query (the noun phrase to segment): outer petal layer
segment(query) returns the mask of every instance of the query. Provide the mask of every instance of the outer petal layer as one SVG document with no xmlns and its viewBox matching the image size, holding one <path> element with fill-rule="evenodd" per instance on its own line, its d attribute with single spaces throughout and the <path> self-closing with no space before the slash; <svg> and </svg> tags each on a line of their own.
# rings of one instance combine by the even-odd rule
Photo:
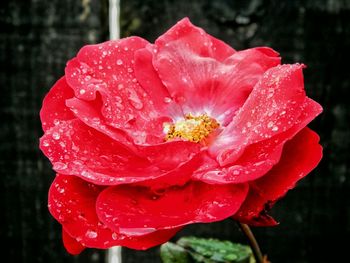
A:
<svg viewBox="0 0 350 263">
<path fill-rule="evenodd" d="M 107 248 L 118 245 L 124 246 L 135 249 L 146 249 L 160 244 L 165 242 L 173 236 L 180 228 L 169 230 L 158 231 L 151 234 L 140 237 L 131 237 L 111 231 L 107 226 L 100 222 L 96 214 L 96 199 L 103 188 L 99 187 L 75 177 L 63 175 L 57 175 L 49 191 L 49 209 L 51 213 L 62 225 L 65 231 L 78 242 L 87 247 L 103 248 Z"/>
<path fill-rule="evenodd" d="M 255 220 L 264 209 L 265 207 L 270 205 L 287 193 L 288 190 L 294 188 L 295 184 L 317 166 L 322 157 L 322 147 L 318 144 L 319 138 L 317 134 L 308 128 L 305 128 L 300 132 L 291 140 L 285 144 L 282 156 L 279 162 L 269 173 L 257 180 L 250 183 L 250 188 L 248 196 L 240 209 L 234 217 L 237 220 L 254 224 Z"/>
<path fill-rule="evenodd" d="M 169 120 L 166 115 L 156 110 L 153 100 L 138 83 L 135 75 L 134 62 L 135 52 L 145 47 L 148 43 L 147 41 L 137 37 L 131 37 L 116 41 L 110 41 L 96 45 L 89 45 L 82 48 L 79 52 L 76 58 L 72 59 L 67 65 L 66 70 L 66 77 L 69 84 L 74 90 L 76 98 L 90 103 L 85 108 L 88 106 L 93 107 L 87 112 L 78 110 L 77 116 L 81 119 L 87 118 L 86 122 L 89 126 L 92 122 L 91 118 L 94 111 L 102 113 L 103 120 L 98 113 L 94 116 L 114 128 L 121 129 L 134 139 L 135 144 L 151 144 L 163 142 L 164 135 L 162 123 Z M 94 102 L 99 99 L 99 95 L 102 100 L 101 104 Z M 69 106 L 76 106 L 80 104 L 75 102 Z"/>
<path fill-rule="evenodd" d="M 81 253 L 85 248 L 85 247 L 74 238 L 72 238 L 63 228 L 62 231 L 62 237 L 63 243 L 66 249 L 69 253 L 73 255 L 77 255 Z"/>
<path fill-rule="evenodd" d="M 45 131 L 58 124 L 62 121 L 70 120 L 75 118 L 74 114 L 70 110 L 65 104 L 66 100 L 74 97 L 74 93 L 67 83 L 65 77 L 62 77 L 56 82 L 49 92 L 44 98 L 42 107 L 40 113 L 40 117 L 42 125 L 43 130 Z"/>
<path fill-rule="evenodd" d="M 247 146 L 241 156 L 235 162 L 224 167 L 213 167 L 207 171 L 202 172 L 198 171 L 195 173 L 193 177 L 204 182 L 216 184 L 239 183 L 251 181 L 265 175 L 280 159 L 284 144 L 291 139 L 321 112 L 322 110 L 319 104 L 308 98 L 306 98 L 302 106 L 301 105 L 302 112 L 296 121 L 293 127 L 270 138 Z"/>
<path fill-rule="evenodd" d="M 192 223 L 205 223 L 223 220 L 232 215 L 239 209 L 247 194 L 248 188 L 246 184 L 236 185 L 210 185 L 198 182 L 192 182 L 180 188 L 169 188 L 161 193 L 154 193 L 145 188 L 121 187 L 110 187 L 103 191 L 99 196 L 97 202 L 97 212 L 100 220 L 112 229 L 128 235 L 140 235 L 160 229 L 170 229 Z M 114 202 L 118 199 L 118 203 Z"/>
<path fill-rule="evenodd" d="M 47 131 L 41 139 L 40 144 L 41 149 L 45 155 L 49 158 L 53 165 L 53 169 L 62 174 L 74 175 L 93 183 L 101 185 L 110 185 L 125 184 L 152 180 L 154 185 L 160 183 L 158 179 L 165 183 L 161 177 L 166 177 L 176 185 L 185 183 L 191 176 L 192 171 L 197 168 L 197 162 L 194 158 L 201 147 L 197 144 L 181 141 L 170 142 L 159 145 L 138 148 L 139 156 L 117 141 L 87 126 L 78 119 L 70 121 L 63 122 Z M 175 181 L 171 178 L 174 173 L 178 174 L 178 180 Z M 146 185 L 151 184 L 147 181 Z"/>
<path fill-rule="evenodd" d="M 233 163 L 243 152 L 247 146 L 272 137 L 291 128 L 298 123 L 298 119 L 302 112 L 304 103 L 306 97 L 304 89 L 302 71 L 303 65 L 295 64 L 293 65 L 283 65 L 275 67 L 267 71 L 252 92 L 247 100 L 229 125 L 223 131 L 211 147 L 210 151 L 217 159 L 221 166 Z"/>
</svg>

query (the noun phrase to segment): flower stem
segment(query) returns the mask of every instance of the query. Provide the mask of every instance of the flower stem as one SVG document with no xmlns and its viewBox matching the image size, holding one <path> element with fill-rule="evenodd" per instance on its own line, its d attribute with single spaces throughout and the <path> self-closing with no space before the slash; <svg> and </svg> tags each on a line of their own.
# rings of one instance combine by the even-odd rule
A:
<svg viewBox="0 0 350 263">
<path fill-rule="evenodd" d="M 114 246 L 116 247 L 112 247 L 107 250 L 106 263 L 122 263 L 121 248 L 120 246 Z"/>
<path fill-rule="evenodd" d="M 255 259 L 257 263 L 262 263 L 266 262 L 258 244 L 249 226 L 246 224 L 238 222 L 239 225 L 241 229 L 247 238 L 249 242 L 251 248 L 253 252 Z"/>
</svg>

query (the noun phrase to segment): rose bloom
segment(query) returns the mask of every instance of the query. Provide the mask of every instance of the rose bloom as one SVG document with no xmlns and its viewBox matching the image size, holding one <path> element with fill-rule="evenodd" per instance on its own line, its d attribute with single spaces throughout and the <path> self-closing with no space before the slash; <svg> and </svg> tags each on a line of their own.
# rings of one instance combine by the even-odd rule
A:
<svg viewBox="0 0 350 263">
<path fill-rule="evenodd" d="M 137 249 L 146 249 L 166 242 L 185 225 L 196 223 L 208 223 L 230 218 L 252 225 L 275 225 L 276 221 L 267 214 L 267 210 L 302 178 L 310 172 L 320 161 L 322 153 L 318 135 L 305 126 L 323 110 L 320 105 L 305 95 L 303 81 L 302 64 L 282 64 L 279 54 L 270 48 L 260 47 L 237 51 L 193 25 L 186 17 L 161 36 L 152 44 L 139 37 L 131 37 L 83 47 L 66 66 L 65 76 L 58 80 L 46 96 L 40 113 L 44 134 L 40 141 L 40 148 L 52 163 L 57 175 L 49 191 L 49 209 L 54 218 L 62 225 L 64 246 L 71 254 L 77 254 L 86 247 L 105 249 L 117 245 Z"/>
</svg>

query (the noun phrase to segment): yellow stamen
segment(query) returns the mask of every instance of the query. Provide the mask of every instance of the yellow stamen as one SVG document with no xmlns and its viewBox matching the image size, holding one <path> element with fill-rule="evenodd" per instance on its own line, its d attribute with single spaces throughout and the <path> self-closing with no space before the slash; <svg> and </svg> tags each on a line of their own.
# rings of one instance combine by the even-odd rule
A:
<svg viewBox="0 0 350 263">
<path fill-rule="evenodd" d="M 176 122 L 175 124 L 167 123 L 163 126 L 167 134 L 165 138 L 168 141 L 176 138 L 180 138 L 189 141 L 198 143 L 210 135 L 211 131 L 212 132 L 220 126 L 218 122 L 214 119 L 205 114 L 197 116 L 193 116 L 192 114 L 186 114 L 184 120 Z"/>
</svg>

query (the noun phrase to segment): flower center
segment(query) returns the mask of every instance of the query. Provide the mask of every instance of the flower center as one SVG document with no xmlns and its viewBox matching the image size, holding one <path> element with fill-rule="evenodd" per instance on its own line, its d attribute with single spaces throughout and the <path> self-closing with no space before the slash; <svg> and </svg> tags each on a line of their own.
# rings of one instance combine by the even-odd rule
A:
<svg viewBox="0 0 350 263">
<path fill-rule="evenodd" d="M 164 129 L 167 134 L 165 138 L 167 141 L 172 139 L 179 138 L 193 142 L 198 143 L 210 135 L 210 133 L 217 129 L 220 125 L 216 120 L 212 118 L 205 114 L 197 116 L 193 116 L 192 114 L 186 114 L 184 120 L 178 121 L 175 124 L 167 123 L 164 124 Z"/>
</svg>

